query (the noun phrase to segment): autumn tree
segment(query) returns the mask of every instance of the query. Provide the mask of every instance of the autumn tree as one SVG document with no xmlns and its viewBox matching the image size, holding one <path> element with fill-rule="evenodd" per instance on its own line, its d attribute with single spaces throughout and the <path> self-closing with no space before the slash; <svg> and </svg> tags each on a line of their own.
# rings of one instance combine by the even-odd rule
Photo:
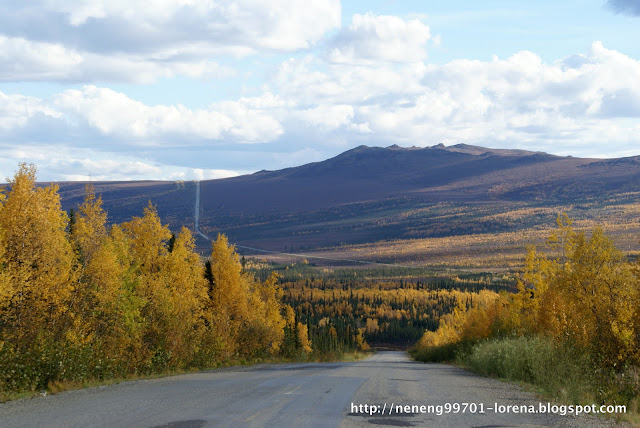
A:
<svg viewBox="0 0 640 428">
<path fill-rule="evenodd" d="M 282 293 L 275 274 L 262 283 L 245 272 L 234 249 L 222 234 L 213 244 L 211 258 L 206 266 L 196 250 L 193 234 L 185 228 L 175 235 L 163 224 L 151 202 L 141 215 L 121 225 L 108 225 L 101 197 L 88 185 L 84 202 L 70 217 L 62 210 L 56 186 L 37 186 L 35 167 L 23 164 L 5 189 L 0 191 L 0 391 L 45 388 L 50 381 L 112 377 L 142 372 L 146 373 L 178 368 L 212 366 L 221 360 L 274 354 L 282 350 L 289 307 L 281 303 Z M 301 332 L 300 341 L 310 343 Z"/>
<path fill-rule="evenodd" d="M 600 357 L 606 365 L 615 366 L 622 362 L 637 358 L 637 345 L 634 330 L 633 314 L 638 304 L 638 288 L 626 259 L 622 252 L 616 248 L 610 238 L 606 237 L 601 228 L 596 227 L 588 238 L 584 233 L 577 233 L 571 238 L 567 262 L 562 265 L 552 286 L 556 286 L 567 303 L 563 312 L 555 315 L 563 320 L 566 333 L 579 343 L 589 345 L 594 353 Z"/>
<path fill-rule="evenodd" d="M 168 227 L 162 224 L 155 207 L 149 202 L 148 206 L 144 209 L 142 217 L 135 217 L 128 222 L 122 224 L 122 229 L 126 235 L 132 262 L 134 267 L 134 275 L 137 276 L 135 294 L 145 301 L 140 312 L 145 321 L 145 330 L 142 342 L 142 358 L 147 361 L 149 370 L 159 370 L 167 368 L 170 363 L 171 356 L 167 351 L 167 331 L 170 320 L 170 313 L 171 299 L 162 268 L 164 260 L 168 253 L 167 242 L 171 238 L 171 233 Z"/>
<path fill-rule="evenodd" d="M 280 350 L 284 337 L 284 328 L 286 323 L 283 313 L 283 306 L 281 302 L 282 292 L 278 284 L 278 275 L 274 273 L 267 280 L 262 283 L 251 278 L 246 278 L 249 282 L 250 287 L 249 302 L 251 309 L 251 315 L 248 323 L 245 327 L 244 335 L 246 339 L 245 350 L 251 353 L 265 353 L 274 354 Z"/>
<path fill-rule="evenodd" d="M 84 267 L 92 259 L 95 253 L 99 249 L 107 235 L 107 214 L 102 207 L 102 197 L 96 197 L 94 189 L 92 185 L 87 185 L 85 189 L 85 199 L 82 205 L 79 207 L 77 215 L 74 215 L 74 221 L 70 233 L 79 251 L 79 257 Z"/>
<path fill-rule="evenodd" d="M 102 198 L 96 196 L 92 187 L 87 185 L 85 201 L 79 208 L 74 226 L 70 233 L 78 255 L 79 275 L 79 283 L 75 291 L 74 304 L 77 320 L 81 321 L 86 334 L 90 334 L 95 352 L 106 362 L 101 366 L 113 375 L 120 375 L 134 371 L 143 359 L 141 344 L 143 329 L 142 310 L 145 300 L 137 295 L 139 279 L 137 268 L 130 253 L 130 240 L 119 226 L 112 226 L 110 233 L 107 229 L 107 214 L 102 207 Z"/>
<path fill-rule="evenodd" d="M 550 236 L 551 254 L 542 253 L 530 246 L 525 259 L 524 268 L 517 282 L 518 293 L 512 294 L 502 293 L 493 305 L 488 305 L 452 314 L 452 318 L 460 320 L 457 327 L 448 322 L 447 316 L 443 317 L 436 332 L 427 332 L 420 342 L 423 347 L 436 346 L 446 337 L 454 337 L 453 343 L 464 339 L 476 340 L 488 337 L 539 335 L 551 337 L 558 342 L 580 350 L 592 356 L 600 365 L 611 369 L 622 370 L 626 364 L 640 364 L 638 310 L 640 304 L 639 275 L 624 255 L 598 226 L 589 233 L 574 230 L 570 219 L 565 214 L 558 216 L 557 228 Z"/>
<path fill-rule="evenodd" d="M 219 234 L 216 240 L 212 244 L 211 261 L 211 274 L 213 286 L 210 293 L 211 306 L 209 312 L 212 318 L 212 322 L 220 336 L 225 358 L 231 358 L 238 350 L 238 343 L 243 326 L 249 322 L 249 290 L 247 278 L 242 272 L 242 268 L 234 247 L 229 245 L 226 235 Z"/>
<path fill-rule="evenodd" d="M 109 267 L 113 266 L 105 258 L 103 246 L 107 246 L 106 213 L 102 208 L 102 199 L 96 197 L 92 186 L 87 184 L 85 202 L 79 207 L 78 214 L 72 209 L 68 230 L 76 255 L 78 282 L 74 288 L 71 303 L 71 310 L 74 315 L 73 323 L 68 334 L 74 335 L 75 340 L 89 342 L 106 333 L 96 325 L 102 320 L 103 311 L 98 302 L 113 293 L 111 289 L 118 286 L 119 276 Z M 97 343 L 91 345 L 96 347 Z"/>
<path fill-rule="evenodd" d="M 73 253 L 66 236 L 67 216 L 61 209 L 57 186 L 36 187 L 36 168 L 22 164 L 9 185 L 10 190 L 0 212 L 1 250 L 3 254 L 4 273 L 8 280 L 1 295 L 3 299 L 0 305 L 4 339 L 18 346 L 30 346 L 45 335 L 56 340 L 61 340 L 70 317 L 69 304 L 74 287 Z"/>
<path fill-rule="evenodd" d="M 308 326 L 300 322 L 299 321 L 297 325 L 298 339 L 302 352 L 305 354 L 311 353 L 313 351 L 312 346 L 312 342 L 309 338 L 308 330 Z M 333 331 L 335 332 L 335 328 Z"/>
<path fill-rule="evenodd" d="M 75 359 L 69 357 L 67 344 L 74 346 L 79 345 L 67 336 L 68 326 L 73 322 L 74 314 L 69 310 L 75 282 L 74 256 L 66 234 L 67 216 L 61 209 L 56 186 L 36 186 L 36 168 L 22 164 L 9 184 L 9 191 L 0 211 L 0 252 L 2 259 L 0 281 L 0 334 L 0 369 L 11 387 L 33 387 L 43 385 L 73 364 Z M 27 366 L 32 376 L 24 377 L 24 370 Z"/>
<path fill-rule="evenodd" d="M 174 237 L 172 252 L 164 254 L 161 268 L 164 273 L 164 285 L 163 289 L 166 294 L 162 300 L 166 306 L 162 310 L 166 317 L 166 338 L 165 349 L 171 360 L 171 365 L 175 367 L 182 367 L 187 365 L 192 357 L 200 351 L 202 337 L 204 330 L 205 303 L 207 299 L 208 284 L 202 273 L 203 265 L 199 255 L 195 251 L 195 242 L 192 234 L 189 229 L 183 227 L 179 234 Z"/>
</svg>

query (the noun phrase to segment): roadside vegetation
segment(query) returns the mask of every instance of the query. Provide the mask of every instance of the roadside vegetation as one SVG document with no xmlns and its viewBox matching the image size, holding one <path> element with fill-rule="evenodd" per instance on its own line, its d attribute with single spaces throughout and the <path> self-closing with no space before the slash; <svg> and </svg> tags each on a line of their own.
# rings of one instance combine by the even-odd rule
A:
<svg viewBox="0 0 640 428">
<path fill-rule="evenodd" d="M 456 361 L 482 374 L 531 384 L 546 397 L 578 404 L 624 404 L 630 412 L 637 414 L 640 392 L 640 264 L 628 259 L 597 226 L 589 233 L 574 231 L 571 218 L 565 214 L 557 218 L 557 228 L 548 239 L 549 248 L 543 253 L 530 246 L 522 270 L 517 282 L 518 293 L 501 292 L 488 299 L 475 301 L 472 306 L 461 306 L 440 318 L 438 330 L 426 332 L 411 351 L 414 358 L 423 361 Z"/>
<path fill-rule="evenodd" d="M 218 235 L 205 262 L 195 250 L 193 235 L 185 228 L 175 235 L 162 223 L 151 203 L 141 215 L 121 224 L 108 226 L 101 199 L 88 187 L 85 201 L 76 212 L 62 212 L 56 186 L 36 186 L 36 169 L 22 164 L 4 193 L 0 193 L 0 398 L 14 397 L 21 392 L 63 389 L 70 385 L 211 367 L 240 362 L 286 359 L 301 360 L 331 358 L 319 350 L 315 351 L 308 335 L 308 326 L 300 321 L 291 307 L 282 302 L 282 293 L 276 273 L 261 281 L 243 270 L 239 257 L 224 235 Z M 332 348 L 334 356 L 346 351 L 357 351 L 357 345 L 349 349 Z"/>
</svg>

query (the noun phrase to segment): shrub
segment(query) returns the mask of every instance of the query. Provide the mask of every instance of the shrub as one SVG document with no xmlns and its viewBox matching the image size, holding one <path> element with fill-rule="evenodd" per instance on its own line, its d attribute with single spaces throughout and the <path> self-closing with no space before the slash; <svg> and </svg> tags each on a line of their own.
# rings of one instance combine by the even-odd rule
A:
<svg viewBox="0 0 640 428">
<path fill-rule="evenodd" d="M 579 402 L 595 398 L 595 383 L 594 366 L 590 358 L 587 354 L 567 345 L 558 344 L 545 337 L 538 336 L 534 337 L 518 337 L 497 339 L 480 342 L 475 345 L 467 352 L 459 355 L 459 361 L 474 371 L 481 374 L 509 380 L 520 381 L 534 385 L 550 396 L 564 401 Z"/>
</svg>

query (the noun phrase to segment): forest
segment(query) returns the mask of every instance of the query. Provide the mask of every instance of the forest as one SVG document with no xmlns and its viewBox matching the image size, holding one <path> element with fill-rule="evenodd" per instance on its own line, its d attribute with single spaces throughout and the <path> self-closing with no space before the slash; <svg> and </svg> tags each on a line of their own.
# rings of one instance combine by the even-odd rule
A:
<svg viewBox="0 0 640 428">
<path fill-rule="evenodd" d="M 332 351 L 331 342 L 326 340 L 327 329 L 333 326 L 336 331 L 338 350 L 349 352 L 358 348 L 358 333 L 364 339 L 365 347 L 405 349 L 416 342 L 426 330 L 437 330 L 439 319 L 459 306 L 472 306 L 476 300 L 500 291 L 515 291 L 515 281 L 507 275 L 497 275 L 489 273 L 479 273 L 442 276 L 437 274 L 429 267 L 418 267 L 383 265 L 317 267 L 311 262 L 304 260 L 289 264 L 277 264 L 242 258 L 242 262 L 247 271 L 253 272 L 257 278 L 267 279 L 274 271 L 279 276 L 283 294 L 283 302 L 294 309 L 297 318 L 309 326 L 309 336 L 317 351 Z"/>
<path fill-rule="evenodd" d="M 474 279 L 432 278 L 421 279 L 411 278 L 395 280 L 375 279 L 329 279 L 333 277 L 343 277 L 347 274 L 344 269 L 326 278 L 309 278 L 298 280 L 287 280 L 287 275 L 282 277 L 283 301 L 294 309 L 296 317 L 308 325 L 310 338 L 318 347 L 323 342 L 321 338 L 322 326 L 328 323 L 338 329 L 338 337 L 343 338 L 345 351 L 349 349 L 355 338 L 351 339 L 352 333 L 360 331 L 366 343 L 376 348 L 385 347 L 405 349 L 416 342 L 426 330 L 437 330 L 439 319 L 459 306 L 470 307 L 479 299 L 496 294 L 489 289 L 507 289 L 507 285 L 494 282 L 483 277 Z M 375 272 L 375 269 L 359 273 Z M 289 270 L 295 272 L 296 266 Z"/>
<path fill-rule="evenodd" d="M 150 203 L 142 215 L 122 224 L 108 226 L 101 200 L 89 186 L 85 200 L 78 210 L 67 213 L 61 209 L 56 186 L 36 186 L 36 167 L 21 165 L 0 201 L 0 395 L 18 391 L 38 391 L 58 382 L 121 377 L 137 374 L 163 373 L 171 370 L 210 367 L 223 363 L 276 355 L 303 355 L 312 351 L 307 334 L 307 326 L 297 321 L 292 308 L 282 303 L 282 293 L 275 274 L 261 282 L 243 271 L 238 256 L 223 234 L 218 236 L 205 263 L 194 249 L 194 238 L 186 227 L 175 235 L 163 224 Z"/>
</svg>

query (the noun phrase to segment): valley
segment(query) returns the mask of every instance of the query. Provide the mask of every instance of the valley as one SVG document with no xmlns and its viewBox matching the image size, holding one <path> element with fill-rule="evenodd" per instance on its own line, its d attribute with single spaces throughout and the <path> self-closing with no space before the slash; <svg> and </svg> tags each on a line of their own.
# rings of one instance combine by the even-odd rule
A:
<svg viewBox="0 0 640 428">
<path fill-rule="evenodd" d="M 92 182 L 97 194 L 102 195 L 109 222 L 119 223 L 142 211 L 149 201 L 156 205 L 160 215 L 174 232 L 183 226 L 195 230 L 194 208 L 198 205 L 200 231 L 210 238 L 224 232 L 243 254 L 275 262 L 293 262 L 306 256 L 322 265 L 336 264 L 333 259 L 429 266 L 439 269 L 485 270 L 508 271 L 519 265 L 526 244 L 543 243 L 559 212 L 565 212 L 575 220 L 577 229 L 589 229 L 595 224 L 602 224 L 623 250 L 634 257 L 640 250 L 640 158 L 590 159 L 554 156 L 538 152 L 491 149 L 460 144 L 448 147 L 440 145 L 426 148 L 374 147 L 361 146 L 328 160 L 277 171 L 265 171 L 233 178 L 195 182 Z M 59 183 L 63 208 L 69 210 L 82 202 L 86 182 Z M 209 250 L 209 242 L 200 235 L 196 244 L 203 253 Z"/>
</svg>

